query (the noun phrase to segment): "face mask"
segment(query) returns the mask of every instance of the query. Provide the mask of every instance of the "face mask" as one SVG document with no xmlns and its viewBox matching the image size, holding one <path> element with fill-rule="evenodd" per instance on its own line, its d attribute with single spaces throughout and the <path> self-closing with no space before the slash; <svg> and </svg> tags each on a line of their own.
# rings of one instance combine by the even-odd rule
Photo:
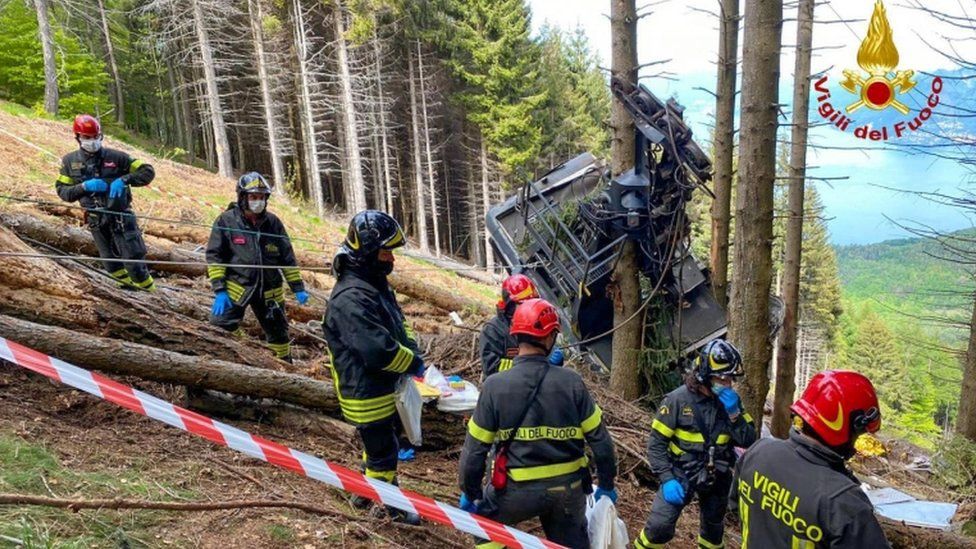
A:
<svg viewBox="0 0 976 549">
<path fill-rule="evenodd" d="M 266 204 L 266 200 L 248 200 L 248 209 L 252 212 L 256 214 L 260 214 L 265 210 Z"/>
<path fill-rule="evenodd" d="M 394 267 L 394 263 L 390 262 L 382 261 L 377 261 L 377 268 L 382 275 L 386 276 L 390 275 L 393 271 Z"/>
<path fill-rule="evenodd" d="M 98 137 L 93 139 L 88 139 L 82 138 L 79 140 L 81 149 L 89 153 L 96 153 L 101 149 L 102 145 L 102 138 Z"/>
</svg>

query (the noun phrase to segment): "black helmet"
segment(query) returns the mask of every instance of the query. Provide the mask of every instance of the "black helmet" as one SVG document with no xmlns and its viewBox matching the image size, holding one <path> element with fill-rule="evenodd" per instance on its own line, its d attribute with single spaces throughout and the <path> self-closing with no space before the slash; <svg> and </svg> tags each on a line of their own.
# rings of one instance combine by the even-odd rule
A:
<svg viewBox="0 0 976 549">
<path fill-rule="evenodd" d="M 246 194 L 257 193 L 268 195 L 272 194 L 272 188 L 261 174 L 257 172 L 248 172 L 241 176 L 237 183 L 237 194 L 239 199 L 243 198 Z"/>
<path fill-rule="evenodd" d="M 403 246 L 405 242 L 405 238 L 399 223 L 391 216 L 381 211 L 375 210 L 365 210 L 356 214 L 350 222 L 346 238 L 342 246 L 342 251 L 354 258 L 361 260 L 368 258 L 381 249 L 391 250 Z"/>
<path fill-rule="evenodd" d="M 737 377 L 743 375 L 742 360 L 739 352 L 734 345 L 723 339 L 713 339 L 703 347 L 695 361 L 695 375 L 698 383 L 706 383 L 709 377 L 714 375 L 733 376 Z"/>
</svg>

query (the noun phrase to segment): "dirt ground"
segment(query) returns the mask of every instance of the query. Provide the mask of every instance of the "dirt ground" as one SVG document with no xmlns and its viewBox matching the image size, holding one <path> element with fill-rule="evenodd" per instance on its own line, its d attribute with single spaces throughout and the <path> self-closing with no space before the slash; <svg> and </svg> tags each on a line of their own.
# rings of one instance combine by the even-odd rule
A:
<svg viewBox="0 0 976 549">
<path fill-rule="evenodd" d="M 238 500 L 271 500 L 296 501 L 324 507 L 350 516 L 321 516 L 291 509 L 243 509 L 197 512 L 158 511 L 148 525 L 126 532 L 132 511 L 78 511 L 85 520 L 97 520 L 116 526 L 116 538 L 103 540 L 106 547 L 119 546 L 117 539 L 126 539 L 127 546 L 194 547 L 258 546 L 267 547 L 470 547 L 469 537 L 428 521 L 419 527 L 399 525 L 352 508 L 342 492 L 247 457 L 59 385 L 8 364 L 0 365 L 0 434 L 43 447 L 56 456 L 60 466 L 79 474 L 98 474 L 113 477 L 134 475 L 154 487 L 145 499 L 210 502 Z M 456 502 L 456 463 L 461 441 L 453 447 L 437 452 L 419 451 L 415 461 L 401 464 L 401 484 L 408 488 L 448 503 Z M 357 467 L 358 442 L 339 432 L 331 436 L 269 425 L 229 421 L 236 426 L 349 467 Z M 620 511 L 633 535 L 642 524 L 652 495 L 649 490 L 622 480 L 620 487 Z M 72 539 L 70 511 L 56 511 L 44 524 L 53 541 Z M 695 547 L 697 509 L 689 508 L 682 520 L 674 547 Z M 182 389 L 129 379 L 137 388 L 179 403 Z M 64 492 L 58 484 L 46 483 L 41 495 L 70 499 L 90 499 L 94 496 L 82 489 Z M 25 508 L 2 515 L 9 522 L 30 510 Z M 537 525 L 526 525 L 528 531 L 542 534 Z"/>
</svg>

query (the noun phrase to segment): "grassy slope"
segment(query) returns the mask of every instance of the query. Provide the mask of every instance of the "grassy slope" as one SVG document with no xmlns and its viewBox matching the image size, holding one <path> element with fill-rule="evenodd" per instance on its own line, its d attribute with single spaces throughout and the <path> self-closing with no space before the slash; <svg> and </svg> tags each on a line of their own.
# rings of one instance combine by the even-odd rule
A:
<svg viewBox="0 0 976 549">
<path fill-rule="evenodd" d="M 54 190 L 54 183 L 60 164 L 59 157 L 76 146 L 70 131 L 70 122 L 39 118 L 29 109 L 6 102 L 0 103 L 0 147 L 0 194 L 60 202 Z M 120 134 L 126 141 L 141 144 L 141 149 L 117 140 L 112 133 L 105 136 L 107 146 L 120 149 L 151 163 L 156 168 L 156 178 L 150 187 L 176 194 L 178 198 L 146 188 L 134 189 L 134 207 L 138 213 L 210 226 L 215 217 L 234 197 L 234 182 L 202 169 L 165 159 L 168 151 L 137 136 Z M 346 218 L 330 217 L 320 218 L 301 200 L 274 197 L 269 208 L 283 220 L 297 248 L 317 253 L 324 262 L 330 260 L 345 235 Z M 398 260 L 398 272 L 415 272 L 429 283 L 492 306 L 496 290 L 461 277 L 426 262 L 401 256 Z M 15 203 L 0 198 L 0 208 L 17 207 Z M 208 202 L 209 207 L 182 197 Z M 20 141 L 3 132 L 8 132 L 30 144 Z"/>
</svg>

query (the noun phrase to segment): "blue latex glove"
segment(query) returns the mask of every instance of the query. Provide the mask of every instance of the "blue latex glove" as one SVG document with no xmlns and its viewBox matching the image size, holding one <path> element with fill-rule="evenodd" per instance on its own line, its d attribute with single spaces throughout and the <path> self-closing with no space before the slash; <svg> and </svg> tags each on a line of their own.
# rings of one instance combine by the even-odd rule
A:
<svg viewBox="0 0 976 549">
<path fill-rule="evenodd" d="M 219 316 L 225 313 L 231 308 L 232 304 L 229 294 L 225 291 L 218 291 L 215 296 L 211 311 L 214 316 Z"/>
<path fill-rule="evenodd" d="M 614 504 L 617 502 L 618 496 L 616 489 L 606 490 L 601 487 L 597 487 L 594 493 L 594 499 L 598 500 L 602 497 L 608 497 Z"/>
<path fill-rule="evenodd" d="M 296 293 L 295 294 L 296 299 L 300 305 L 304 305 L 308 302 L 309 298 L 309 294 L 303 290 Z"/>
<path fill-rule="evenodd" d="M 549 364 L 556 366 L 562 366 L 564 363 L 564 354 L 561 348 L 554 348 L 548 358 Z"/>
<path fill-rule="evenodd" d="M 469 499 L 466 494 L 462 493 L 460 497 L 458 507 L 463 510 L 472 513 L 476 513 L 478 510 L 477 504 Z"/>
<path fill-rule="evenodd" d="M 720 401 L 729 415 L 735 415 L 741 412 L 741 401 L 739 396 L 735 390 L 731 388 L 724 388 L 718 395 Z"/>
<path fill-rule="evenodd" d="M 412 375 L 419 377 L 424 377 L 427 368 L 425 364 L 422 360 L 418 360 L 418 365 L 413 369 Z"/>
<path fill-rule="evenodd" d="M 108 189 L 108 185 L 104 180 L 100 179 L 90 179 L 83 182 L 83 187 L 85 191 L 95 193 L 100 193 L 104 192 Z"/>
<path fill-rule="evenodd" d="M 685 501 L 685 490 L 679 481 L 675 479 L 671 479 L 664 483 L 662 487 L 662 494 L 665 501 L 673 505 L 684 505 Z"/>
<path fill-rule="evenodd" d="M 109 194 L 109 198 L 118 198 L 123 196 L 125 191 L 126 183 L 120 178 L 114 180 L 111 184 Z"/>
<path fill-rule="evenodd" d="M 414 448 L 401 448 L 398 452 L 398 461 L 413 461 L 415 458 L 415 452 Z"/>
</svg>

